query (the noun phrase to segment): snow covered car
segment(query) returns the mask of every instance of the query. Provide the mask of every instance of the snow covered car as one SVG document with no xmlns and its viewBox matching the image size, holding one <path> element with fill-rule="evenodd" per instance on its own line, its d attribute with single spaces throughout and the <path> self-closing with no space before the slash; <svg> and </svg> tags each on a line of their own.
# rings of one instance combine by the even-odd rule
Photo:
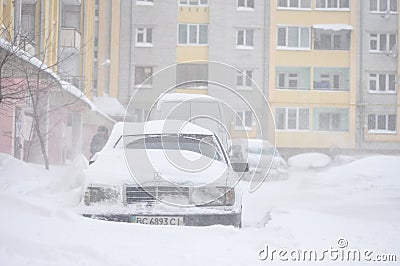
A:
<svg viewBox="0 0 400 266">
<path fill-rule="evenodd" d="M 268 180 L 287 179 L 288 175 L 288 166 L 286 161 L 275 147 L 267 140 L 255 139 L 233 139 L 232 156 L 232 161 L 238 161 L 247 162 L 249 167 L 249 172 L 245 175 L 245 179 L 250 179 L 254 176 L 259 179 L 266 176 Z"/>
<path fill-rule="evenodd" d="M 241 168 L 239 164 L 232 164 L 217 137 L 209 130 L 188 122 L 167 120 L 163 121 L 158 120 L 142 123 L 116 123 L 105 148 L 96 155 L 96 159 L 85 172 L 87 179 L 87 189 L 84 196 L 84 203 L 80 204 L 79 211 L 86 217 L 115 221 L 146 224 L 169 225 L 185 225 L 204 226 L 216 224 L 241 226 L 241 192 L 236 185 L 239 180 L 238 174 L 234 170 L 243 172 L 247 166 Z"/>
</svg>

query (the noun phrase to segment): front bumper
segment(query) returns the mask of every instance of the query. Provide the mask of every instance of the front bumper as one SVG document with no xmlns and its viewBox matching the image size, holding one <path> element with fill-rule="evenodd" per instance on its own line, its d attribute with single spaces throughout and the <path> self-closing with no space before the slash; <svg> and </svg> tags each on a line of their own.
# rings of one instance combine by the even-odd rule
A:
<svg viewBox="0 0 400 266">
<path fill-rule="evenodd" d="M 224 225 L 228 226 L 232 225 L 235 227 L 241 227 L 241 212 L 231 212 L 233 213 L 213 214 L 195 214 L 159 215 L 161 217 L 174 217 L 178 216 L 183 217 L 184 225 L 187 226 L 201 226 L 220 225 Z M 101 220 L 119 222 L 124 222 L 131 223 L 132 216 L 146 216 L 153 217 L 158 215 L 156 214 L 122 214 L 83 214 L 84 217 L 92 218 Z"/>
</svg>

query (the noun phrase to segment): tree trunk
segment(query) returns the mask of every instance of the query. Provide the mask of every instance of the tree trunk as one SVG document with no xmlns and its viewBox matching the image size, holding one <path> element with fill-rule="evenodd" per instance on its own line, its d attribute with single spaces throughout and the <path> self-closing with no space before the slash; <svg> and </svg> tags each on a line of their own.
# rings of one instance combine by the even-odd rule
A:
<svg viewBox="0 0 400 266">
<path fill-rule="evenodd" d="M 40 129 L 40 125 L 38 120 L 37 114 L 33 113 L 34 121 L 35 132 L 38 138 L 40 145 L 41 151 L 43 158 L 46 170 L 49 170 L 49 160 L 48 155 L 46 149 L 45 140 L 42 134 Z"/>
</svg>

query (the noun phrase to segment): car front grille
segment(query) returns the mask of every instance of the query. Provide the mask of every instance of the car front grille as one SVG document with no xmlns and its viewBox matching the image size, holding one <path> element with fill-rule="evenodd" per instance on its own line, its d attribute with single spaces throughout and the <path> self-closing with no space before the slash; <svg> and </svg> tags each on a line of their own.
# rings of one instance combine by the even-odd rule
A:
<svg viewBox="0 0 400 266">
<path fill-rule="evenodd" d="M 145 187 L 129 186 L 125 186 L 126 203 L 128 204 L 144 202 L 154 202 L 158 200 L 172 202 L 181 203 L 185 203 L 189 202 L 190 192 L 188 187 L 162 186 L 149 186 Z"/>
</svg>

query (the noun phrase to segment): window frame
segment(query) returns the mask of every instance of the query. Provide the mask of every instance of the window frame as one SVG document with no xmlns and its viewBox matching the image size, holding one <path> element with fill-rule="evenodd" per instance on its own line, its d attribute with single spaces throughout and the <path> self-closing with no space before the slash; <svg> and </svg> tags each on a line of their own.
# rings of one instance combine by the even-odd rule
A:
<svg viewBox="0 0 400 266">
<path fill-rule="evenodd" d="M 248 50 L 252 50 L 254 49 L 255 37 L 255 30 L 252 28 L 239 28 L 237 29 L 236 30 L 236 49 Z M 252 38 L 252 45 L 248 45 L 247 42 L 247 35 L 248 35 L 250 31 L 251 31 L 253 35 Z M 242 31 L 243 31 L 243 45 L 239 45 L 239 32 Z"/>
<path fill-rule="evenodd" d="M 153 76 L 154 72 L 154 66 L 150 66 L 138 65 L 134 67 L 134 88 L 136 89 L 141 88 L 139 89 L 146 88 L 152 88 L 153 86 L 153 81 L 151 77 Z M 136 76 L 139 68 L 144 69 L 144 73 L 145 73 L 145 69 L 151 69 L 151 75 L 145 78 L 144 79 L 142 83 L 138 83 L 137 80 Z M 145 82 L 147 83 L 144 83 Z"/>
<path fill-rule="evenodd" d="M 315 10 L 322 11 L 350 11 L 351 7 L 351 2 L 352 1 L 348 0 L 348 7 L 341 7 L 341 1 L 343 0 L 320 0 L 325 2 L 324 6 L 326 7 L 317 7 L 317 1 L 319 0 L 315 0 Z M 338 7 L 328 7 L 329 3 L 329 1 L 335 1 L 337 6 Z"/>
<path fill-rule="evenodd" d="M 253 88 L 252 84 L 253 86 L 254 69 L 241 69 L 236 71 L 236 89 L 241 90 L 252 90 Z M 239 77 L 241 79 L 242 85 L 239 85 L 238 82 Z M 250 87 L 248 84 L 247 86 L 247 81 L 250 81 Z M 247 73 L 250 72 L 250 75 Z"/>
<path fill-rule="evenodd" d="M 317 91 L 338 92 L 345 92 L 350 90 L 341 86 L 341 82 L 344 78 L 340 72 L 336 72 L 332 71 L 334 72 L 321 72 L 319 76 L 320 77 L 317 77 L 317 75 L 314 71 L 314 73 L 313 90 Z M 317 82 L 316 78 L 320 79 L 317 80 L 320 82 L 326 81 L 330 84 L 330 88 L 317 88 L 315 85 L 316 81 Z M 335 87 L 335 77 L 339 78 L 338 79 L 338 87 Z M 322 77 L 323 75 L 327 76 L 329 77 Z"/>
<path fill-rule="evenodd" d="M 290 4 L 290 0 L 285 0 L 286 2 L 286 6 L 280 6 L 279 0 L 277 2 L 277 9 L 286 10 L 312 10 L 312 0 L 298 0 L 298 7 L 291 7 Z M 305 1 L 309 1 L 310 3 L 310 7 L 302 7 L 302 3 Z"/>
<path fill-rule="evenodd" d="M 310 108 L 306 107 L 276 107 L 275 110 L 275 127 L 277 131 L 310 131 L 310 127 L 311 123 Z M 300 129 L 300 110 L 307 110 L 308 114 L 308 127 L 303 129 Z M 296 127 L 295 129 L 289 128 L 291 129 L 288 128 L 289 122 L 289 110 L 296 110 Z M 284 117 L 284 128 L 278 128 L 277 123 L 277 115 L 278 109 L 280 109 L 285 110 Z"/>
<path fill-rule="evenodd" d="M 278 83 L 276 87 L 276 89 L 281 90 L 310 90 L 308 89 L 304 89 L 299 87 L 300 75 L 300 73 L 291 71 L 292 72 L 287 72 L 279 73 L 278 76 Z M 282 88 L 280 85 L 280 78 L 283 74 L 284 78 L 284 85 Z M 295 80 L 297 84 L 297 86 L 295 87 L 290 87 L 290 81 L 294 81 Z M 293 76 L 294 75 L 296 75 L 296 77 L 294 79 Z M 292 77 L 290 77 L 291 75 L 292 75 Z"/>
<path fill-rule="evenodd" d="M 145 26 L 136 26 L 136 39 L 135 46 L 138 47 L 152 47 L 154 46 L 153 41 L 154 41 L 153 36 L 154 29 L 153 27 Z M 143 34 L 143 42 L 138 42 L 138 36 L 140 33 Z M 148 30 L 151 30 L 151 42 L 147 42 L 148 38 Z M 142 29 L 144 30 L 139 30 Z"/>
<path fill-rule="evenodd" d="M 395 43 L 392 48 L 397 46 L 398 44 L 398 37 L 396 33 L 370 33 L 369 36 L 369 52 L 372 53 L 388 54 L 393 53 L 393 50 L 391 50 L 390 43 L 391 36 L 394 36 L 395 38 Z M 381 50 L 381 36 L 384 35 L 386 36 L 386 48 L 385 50 Z M 376 42 L 376 49 L 372 50 L 371 47 L 372 42 Z"/>
<path fill-rule="evenodd" d="M 312 34 L 310 26 L 294 25 L 277 25 L 276 38 L 276 49 L 279 50 L 296 50 L 311 51 L 312 48 L 311 45 Z M 298 42 L 298 46 L 294 47 L 290 47 L 289 44 L 289 28 L 297 28 L 299 38 L 297 42 Z M 302 40 L 301 33 L 303 29 L 308 29 L 308 47 L 301 47 Z M 285 29 L 285 45 L 283 46 L 279 45 L 279 29 Z"/>
<path fill-rule="evenodd" d="M 250 110 L 236 110 L 235 119 L 235 130 L 242 130 L 249 131 L 253 129 L 253 112 Z M 250 119 L 251 125 L 249 126 L 246 125 L 246 115 L 247 115 L 250 114 Z M 238 116 L 241 122 L 238 126 L 237 121 L 238 123 Z"/>
<path fill-rule="evenodd" d="M 367 84 L 368 88 L 368 92 L 372 94 L 396 94 L 397 92 L 397 86 L 396 75 L 397 74 L 393 73 L 372 72 L 368 74 L 368 82 Z M 385 75 L 385 90 L 380 90 L 380 77 L 381 75 Z M 390 76 L 394 76 L 394 84 L 395 82 L 394 90 L 390 90 Z M 375 90 L 371 89 L 371 81 L 375 81 Z"/>
<path fill-rule="evenodd" d="M 397 114 L 393 113 L 389 113 L 385 114 L 381 113 L 369 113 L 366 118 L 367 118 L 367 130 L 369 134 L 397 134 Z M 395 122 L 394 126 L 395 130 L 389 130 L 389 116 L 394 116 L 394 122 Z M 384 116 L 385 118 L 385 129 L 379 129 L 379 117 L 381 117 Z M 371 119 L 370 121 L 370 117 L 372 118 L 373 117 L 374 128 L 371 129 L 370 125 Z"/>
<path fill-rule="evenodd" d="M 198 24 L 188 23 L 179 23 L 177 26 L 178 29 L 176 30 L 178 31 L 177 38 L 177 45 L 180 46 L 208 46 L 209 33 L 208 26 L 210 25 L 201 23 Z M 206 26 L 207 32 L 206 38 L 207 42 L 205 43 L 200 43 L 200 27 L 202 26 Z M 180 26 L 186 26 L 186 42 L 184 43 L 180 43 Z M 191 43 L 190 40 L 190 34 L 191 28 L 192 26 L 196 26 L 196 43 Z"/>
<path fill-rule="evenodd" d="M 241 0 L 237 0 L 237 10 L 240 11 L 253 11 L 255 10 L 255 6 L 256 0 Z M 253 7 L 249 7 L 248 3 L 250 2 L 251 1 L 253 2 Z M 240 1 L 243 1 L 244 5 L 242 6 L 240 6 Z"/>
<path fill-rule="evenodd" d="M 316 51 L 350 51 L 351 49 L 351 30 L 346 29 L 342 29 L 338 31 L 318 29 L 319 28 L 313 28 L 313 39 L 314 43 L 313 48 Z M 328 36 L 329 38 L 330 45 L 323 45 L 323 36 Z M 341 41 L 340 40 L 339 47 L 335 46 L 335 36 L 339 36 Z M 344 40 L 341 38 L 345 38 Z"/>
<path fill-rule="evenodd" d="M 374 14 L 384 14 L 388 12 L 390 14 L 398 14 L 398 5 L 397 3 L 396 9 L 397 9 L 396 11 L 392 11 L 391 8 L 391 0 L 369 0 L 369 13 Z M 387 9 L 381 11 L 380 9 L 380 5 L 381 1 L 386 1 L 386 5 Z M 372 1 L 376 1 L 376 10 L 372 10 L 371 8 L 372 4 L 371 6 Z"/>
</svg>

